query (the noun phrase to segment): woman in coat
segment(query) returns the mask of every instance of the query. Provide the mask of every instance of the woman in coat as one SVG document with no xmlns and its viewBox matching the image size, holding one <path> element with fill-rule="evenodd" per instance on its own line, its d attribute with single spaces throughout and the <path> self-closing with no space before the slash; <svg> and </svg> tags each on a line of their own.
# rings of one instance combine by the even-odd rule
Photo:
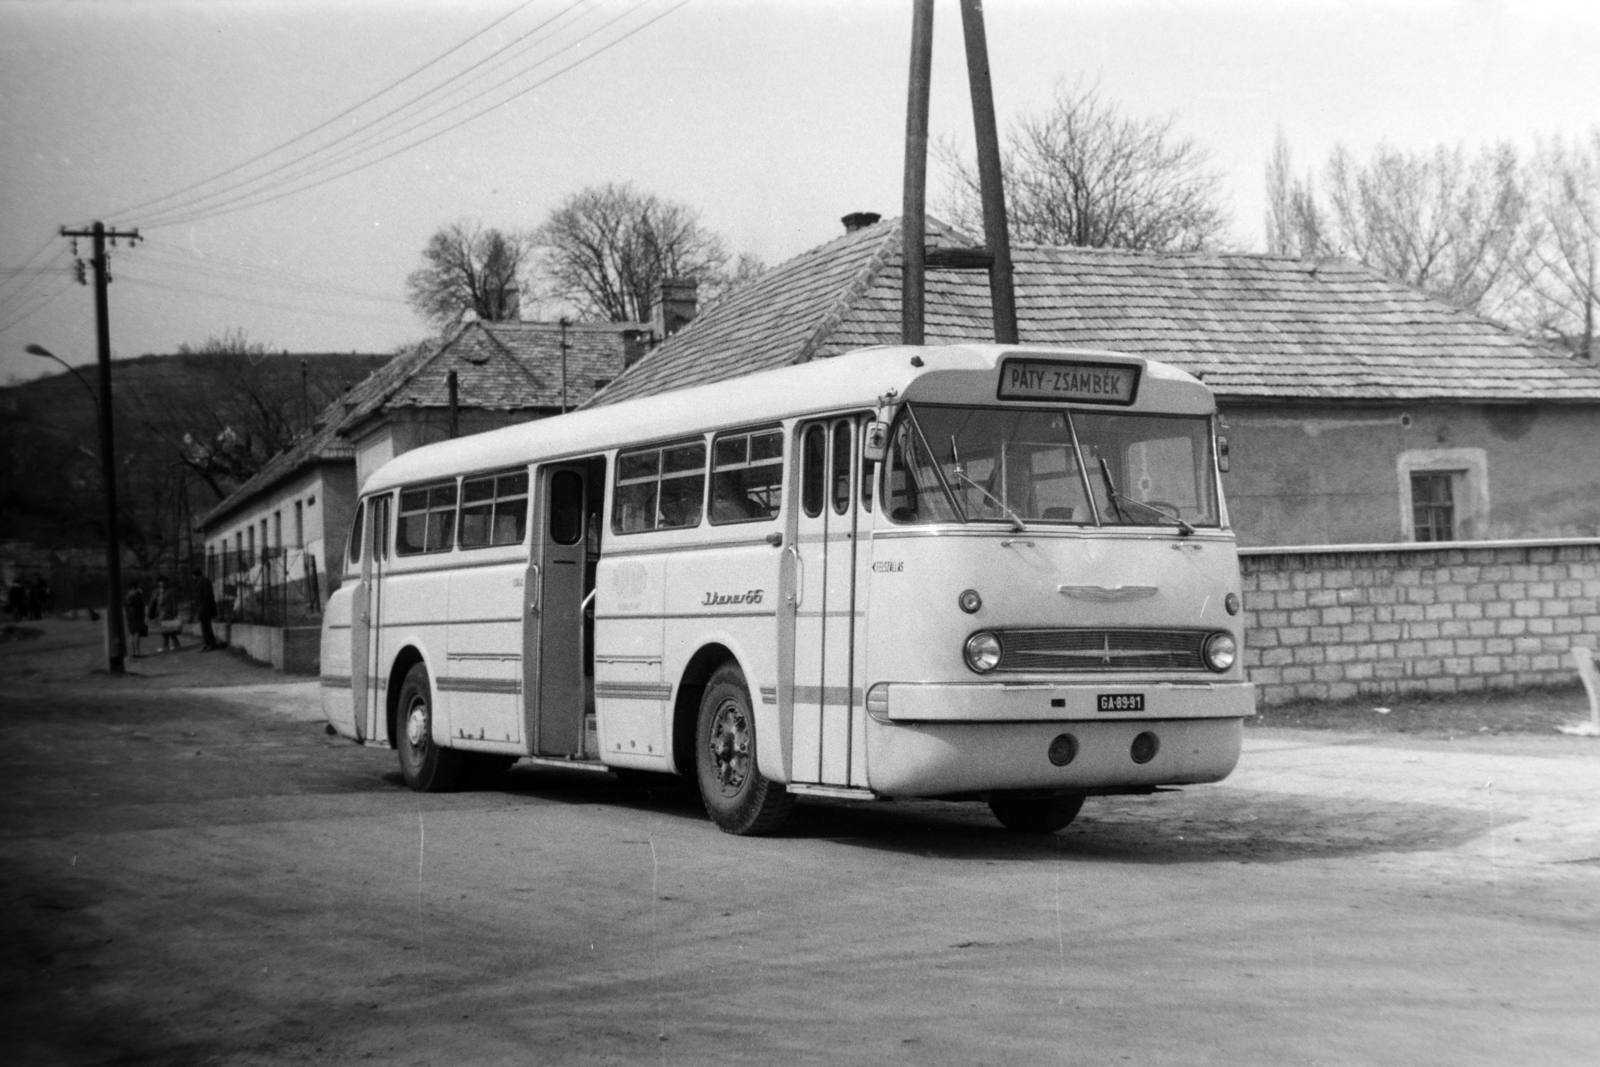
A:
<svg viewBox="0 0 1600 1067">
<path fill-rule="evenodd" d="M 141 585 L 136 581 L 131 584 L 125 596 L 124 605 L 124 614 L 131 655 L 136 658 L 142 657 L 142 639 L 148 632 L 146 621 L 146 601 Z"/>
</svg>

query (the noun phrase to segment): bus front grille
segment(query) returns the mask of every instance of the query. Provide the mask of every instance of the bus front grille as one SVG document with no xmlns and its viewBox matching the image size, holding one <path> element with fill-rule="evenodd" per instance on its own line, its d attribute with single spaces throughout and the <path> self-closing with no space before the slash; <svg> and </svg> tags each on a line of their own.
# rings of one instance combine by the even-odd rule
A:
<svg viewBox="0 0 1600 1067">
<path fill-rule="evenodd" d="M 998 631 L 1003 653 L 996 670 L 1037 673 L 1094 673 L 1148 671 L 1206 671 L 1202 653 L 1203 642 L 1211 631 L 1124 629 L 1032 629 Z"/>
</svg>

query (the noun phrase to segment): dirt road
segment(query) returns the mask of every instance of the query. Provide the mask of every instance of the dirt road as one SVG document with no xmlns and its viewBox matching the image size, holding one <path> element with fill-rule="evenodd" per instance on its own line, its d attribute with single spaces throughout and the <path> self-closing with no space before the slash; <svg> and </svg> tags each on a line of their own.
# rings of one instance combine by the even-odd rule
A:
<svg viewBox="0 0 1600 1067">
<path fill-rule="evenodd" d="M 807 803 L 786 837 L 738 840 L 715 831 L 688 792 L 629 788 L 606 775 L 515 770 L 492 790 L 422 798 L 399 785 L 392 755 L 332 741 L 321 732 L 314 688 L 221 656 L 178 653 L 124 681 L 83 674 L 95 657 L 82 635 L 55 630 L 32 643 L 0 647 L 0 897 L 5 925 L 0 995 L 9 1063 L 774 1064 L 1588 1064 L 1600 1061 L 1600 742 L 1556 736 L 1437 741 L 1253 728 L 1240 769 L 1227 783 L 1147 798 L 1092 800 L 1071 828 L 1045 840 L 1006 834 L 979 805 Z"/>
</svg>

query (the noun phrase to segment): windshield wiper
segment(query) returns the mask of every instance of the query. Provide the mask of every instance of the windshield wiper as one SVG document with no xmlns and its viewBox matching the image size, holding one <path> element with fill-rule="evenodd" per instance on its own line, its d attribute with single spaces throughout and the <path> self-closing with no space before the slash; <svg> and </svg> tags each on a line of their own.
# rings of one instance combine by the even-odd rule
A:
<svg viewBox="0 0 1600 1067">
<path fill-rule="evenodd" d="M 917 435 L 948 503 L 959 521 L 964 524 L 968 522 L 964 511 L 945 477 L 943 470 L 930 446 L 911 405 L 908 403 L 905 408 L 906 416 Z"/>
<path fill-rule="evenodd" d="M 974 488 L 1003 511 L 1013 525 L 1013 532 L 1026 532 L 1026 527 L 1022 519 L 1002 500 L 996 497 L 986 488 L 965 474 L 964 465 L 960 462 L 955 435 L 951 435 L 952 470 L 956 478 Z"/>
<path fill-rule="evenodd" d="M 1163 520 L 1174 522 L 1178 527 L 1182 536 L 1189 536 L 1195 532 L 1195 528 L 1175 513 L 1170 513 L 1165 509 L 1150 503 L 1124 496 L 1118 492 L 1106 461 L 1102 456 L 1098 462 L 1111 504 L 1120 522 L 1131 522 L 1121 509 L 1124 504 L 1141 508 Z"/>
</svg>

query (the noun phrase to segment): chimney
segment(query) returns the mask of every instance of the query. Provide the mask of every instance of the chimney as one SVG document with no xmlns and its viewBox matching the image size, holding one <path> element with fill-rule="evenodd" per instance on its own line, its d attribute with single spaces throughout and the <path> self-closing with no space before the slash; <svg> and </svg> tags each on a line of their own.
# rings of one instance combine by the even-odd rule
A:
<svg viewBox="0 0 1600 1067">
<path fill-rule="evenodd" d="M 668 278 L 660 283 L 659 294 L 651 314 L 652 332 L 658 342 L 669 338 L 694 319 L 697 308 L 697 284 L 694 280 Z"/>
<path fill-rule="evenodd" d="M 881 215 L 874 212 L 853 212 L 842 217 L 841 221 L 844 225 L 846 234 L 850 234 L 878 223 L 881 219 Z"/>
<path fill-rule="evenodd" d="M 630 367 L 640 359 L 649 350 L 648 338 L 643 330 L 624 330 L 621 334 L 623 350 L 624 368 Z"/>
</svg>

